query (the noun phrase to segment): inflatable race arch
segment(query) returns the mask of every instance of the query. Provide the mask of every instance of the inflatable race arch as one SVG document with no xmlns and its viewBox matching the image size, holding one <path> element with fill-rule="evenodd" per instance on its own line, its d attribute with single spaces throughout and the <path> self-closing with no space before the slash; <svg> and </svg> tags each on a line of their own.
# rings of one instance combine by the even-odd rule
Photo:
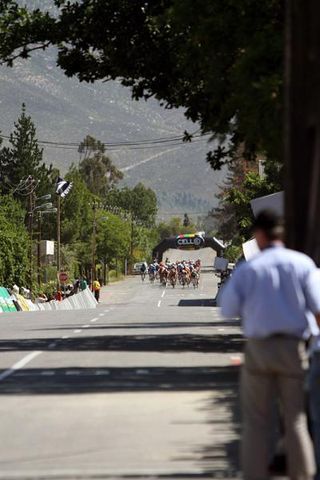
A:
<svg viewBox="0 0 320 480">
<path fill-rule="evenodd" d="M 216 251 L 218 257 L 222 257 L 223 252 L 225 247 L 221 242 L 214 237 L 210 237 L 206 236 L 201 233 L 196 233 L 192 234 L 184 234 L 173 237 L 166 238 L 157 245 L 153 250 L 153 258 L 158 260 L 158 262 L 162 261 L 164 253 L 169 249 L 191 250 L 195 250 L 203 248 L 211 248 Z"/>
</svg>

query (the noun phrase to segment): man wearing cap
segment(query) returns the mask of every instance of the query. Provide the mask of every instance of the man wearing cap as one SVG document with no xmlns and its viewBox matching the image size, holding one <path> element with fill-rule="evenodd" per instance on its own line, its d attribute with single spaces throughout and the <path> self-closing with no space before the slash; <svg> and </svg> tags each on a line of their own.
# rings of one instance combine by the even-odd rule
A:
<svg viewBox="0 0 320 480">
<path fill-rule="evenodd" d="M 316 322 L 320 322 L 320 296 L 317 282 L 309 281 L 317 266 L 308 256 L 286 248 L 283 243 L 284 228 L 282 219 L 269 209 L 260 213 L 255 221 L 253 230 L 258 245 L 261 252 L 249 261 L 241 264 L 223 290 L 220 299 L 222 313 L 226 318 L 242 317 L 244 334 L 247 338 L 241 381 L 241 394 L 243 421 L 243 432 L 241 453 L 243 473 L 246 480 L 264 480 L 269 478 L 268 466 L 270 459 L 270 435 L 272 431 L 272 413 L 275 395 L 280 399 L 283 409 L 285 432 L 285 443 L 288 461 L 288 472 L 291 480 L 305 480 L 313 478 L 315 471 L 315 465 L 313 449 L 307 428 L 306 416 L 304 410 L 304 377 L 306 362 L 304 339 L 307 332 L 311 327 L 317 328 Z"/>
</svg>

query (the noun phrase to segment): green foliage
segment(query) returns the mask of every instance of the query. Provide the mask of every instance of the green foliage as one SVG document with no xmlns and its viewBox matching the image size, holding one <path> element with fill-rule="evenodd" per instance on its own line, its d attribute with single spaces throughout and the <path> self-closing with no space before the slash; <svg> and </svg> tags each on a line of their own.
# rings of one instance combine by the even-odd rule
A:
<svg viewBox="0 0 320 480">
<path fill-rule="evenodd" d="M 0 218 L 0 285 L 11 286 L 15 283 L 19 285 L 26 285 L 28 270 L 28 261 L 29 241 L 27 232 L 24 226 L 25 211 L 21 207 L 19 203 L 10 196 L 2 196 L 0 199 L 1 203 Z"/>
<path fill-rule="evenodd" d="M 64 244 L 72 244 L 76 242 L 86 241 L 90 240 L 91 236 L 93 220 L 93 214 L 92 205 L 96 198 L 89 190 L 86 185 L 79 170 L 72 164 L 65 178 L 69 181 L 73 182 L 73 186 L 70 192 L 65 198 L 61 200 L 61 216 L 62 220 L 61 227 L 61 239 Z"/>
<path fill-rule="evenodd" d="M 1 191 L 5 194 L 15 191 L 20 181 L 32 176 L 38 184 L 37 191 L 38 196 L 48 193 L 52 191 L 52 166 L 47 167 L 43 161 L 43 151 L 39 147 L 36 135 L 36 129 L 31 117 L 27 115 L 25 106 L 23 103 L 21 114 L 17 121 L 14 125 L 16 129 L 10 134 L 9 146 L 5 147 L 0 150 L 0 171 Z M 24 200 L 20 193 L 14 194 L 20 201 Z"/>
<path fill-rule="evenodd" d="M 229 245 L 225 250 L 223 256 L 228 259 L 230 263 L 235 263 L 243 256 L 243 252 L 241 246 L 235 245 Z"/>
<path fill-rule="evenodd" d="M 284 13 L 285 2 L 278 0 L 167 0 L 156 2 L 141 0 L 83 0 L 79 2 L 64 2 L 56 0 L 58 12 L 55 16 L 18 7 L 15 1 L 2 2 L 2 14 L 0 22 L 0 57 L 10 65 L 17 54 L 25 58 L 32 50 L 54 44 L 58 49 L 58 64 L 68 76 L 76 75 L 80 80 L 91 81 L 121 78 L 122 84 L 132 88 L 133 97 L 137 99 L 155 97 L 167 107 L 184 107 L 187 117 L 200 123 L 202 133 L 212 132 L 220 142 L 219 148 L 208 154 L 208 160 L 215 169 L 233 157 L 242 142 L 245 146 L 245 157 L 250 160 L 259 152 L 265 153 L 267 160 L 282 162 L 283 61 Z"/>
<path fill-rule="evenodd" d="M 145 187 L 141 182 L 132 189 L 127 187 L 120 189 L 112 189 L 105 198 L 106 198 L 106 204 L 111 207 L 117 208 L 130 214 L 135 222 L 137 222 L 147 227 L 154 226 L 157 212 L 157 197 L 153 190 Z"/>
<path fill-rule="evenodd" d="M 118 181 L 123 178 L 123 174 L 113 164 L 109 157 L 105 155 L 105 147 L 101 142 L 88 135 L 80 145 L 79 148 L 79 152 L 81 156 L 81 160 L 79 166 L 79 172 L 87 187 L 90 192 L 101 197 L 105 196 L 110 189 L 115 186 Z"/>
<path fill-rule="evenodd" d="M 103 260 L 103 263 L 108 263 L 116 258 L 122 259 L 128 257 L 131 234 L 130 224 L 116 215 L 106 212 L 101 212 L 102 220 L 98 222 L 97 231 L 98 229 L 97 240 L 97 251 L 98 259 Z"/>
<path fill-rule="evenodd" d="M 194 233 L 197 229 L 195 225 L 190 222 L 190 225 L 184 226 L 182 221 L 180 217 L 173 217 L 167 222 L 160 222 L 157 227 L 158 237 L 159 241 L 163 240 L 166 238 L 179 235 L 179 234 L 190 233 Z"/>
<path fill-rule="evenodd" d="M 232 242 L 232 245 L 240 246 L 245 241 L 249 239 L 251 235 L 251 228 L 253 220 L 253 215 L 250 203 L 252 199 L 273 193 L 279 190 L 279 185 L 269 180 L 267 176 L 260 177 L 257 168 L 254 164 L 248 164 L 240 156 L 230 169 L 229 174 L 218 196 L 220 203 L 219 207 L 214 210 L 211 215 L 216 219 L 218 231 L 217 235 L 226 242 Z"/>
</svg>

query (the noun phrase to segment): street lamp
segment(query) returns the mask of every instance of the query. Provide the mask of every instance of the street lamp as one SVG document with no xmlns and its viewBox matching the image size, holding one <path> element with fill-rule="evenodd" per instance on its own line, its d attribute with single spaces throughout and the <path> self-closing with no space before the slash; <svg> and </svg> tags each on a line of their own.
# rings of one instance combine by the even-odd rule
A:
<svg viewBox="0 0 320 480">
<path fill-rule="evenodd" d="M 41 212 L 50 211 L 50 214 L 53 206 L 51 202 L 47 202 L 40 205 L 35 204 L 38 201 L 43 201 L 51 199 L 51 194 L 47 194 L 41 197 L 36 197 L 33 190 L 30 194 L 30 211 L 28 212 L 29 218 L 30 232 L 30 250 L 29 254 L 30 258 L 29 257 L 30 265 L 30 292 L 32 292 L 32 288 L 33 266 L 33 224 L 34 214 L 37 213 L 41 215 Z M 38 251 L 39 253 L 40 246 L 38 246 Z M 40 224 L 40 219 L 39 222 Z M 38 279 L 39 281 L 39 276 Z"/>
</svg>

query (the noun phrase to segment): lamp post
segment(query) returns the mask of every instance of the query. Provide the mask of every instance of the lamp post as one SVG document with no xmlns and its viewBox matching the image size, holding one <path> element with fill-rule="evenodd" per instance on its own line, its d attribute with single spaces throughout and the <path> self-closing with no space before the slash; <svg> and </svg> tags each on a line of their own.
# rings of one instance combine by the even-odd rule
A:
<svg viewBox="0 0 320 480">
<path fill-rule="evenodd" d="M 95 279 L 96 275 L 96 267 L 95 263 L 96 253 L 96 239 L 97 221 L 96 216 L 97 204 L 95 203 L 94 202 L 92 206 L 93 210 L 93 223 L 92 242 L 92 259 L 91 278 L 91 285 Z"/>
<path fill-rule="evenodd" d="M 32 292 L 33 268 L 33 222 L 35 213 L 38 213 L 42 211 L 46 211 L 51 210 L 53 206 L 51 202 L 47 202 L 37 206 L 36 202 L 47 200 L 51 199 L 51 193 L 40 197 L 36 197 L 34 190 L 29 194 L 29 213 L 28 211 L 29 219 L 29 223 L 30 245 L 29 257 L 30 267 L 30 292 Z"/>
</svg>

